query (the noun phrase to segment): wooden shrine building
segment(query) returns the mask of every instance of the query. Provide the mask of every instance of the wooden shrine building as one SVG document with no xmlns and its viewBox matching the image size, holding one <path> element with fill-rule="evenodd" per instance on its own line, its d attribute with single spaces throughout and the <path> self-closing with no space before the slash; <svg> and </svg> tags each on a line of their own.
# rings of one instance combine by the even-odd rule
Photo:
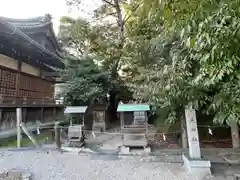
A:
<svg viewBox="0 0 240 180">
<path fill-rule="evenodd" d="M 65 68 L 60 55 L 61 50 L 54 34 L 52 20 L 50 15 L 44 15 L 46 16 L 29 19 L 13 19 L 2 17 L 0 17 L 0 138 L 2 130 L 3 131 L 16 128 L 16 108 L 21 106 L 23 115 L 22 119 L 25 124 L 35 124 L 37 120 L 42 123 L 53 121 L 57 114 L 63 112 L 63 104 L 56 104 L 54 98 L 54 85 L 56 82 L 57 71 Z"/>
</svg>

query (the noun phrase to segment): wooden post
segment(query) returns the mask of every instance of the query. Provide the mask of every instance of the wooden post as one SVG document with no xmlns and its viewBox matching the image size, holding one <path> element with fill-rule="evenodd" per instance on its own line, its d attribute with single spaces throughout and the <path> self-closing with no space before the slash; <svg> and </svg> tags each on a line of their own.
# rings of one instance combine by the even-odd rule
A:
<svg viewBox="0 0 240 180">
<path fill-rule="evenodd" d="M 124 121 L 124 112 L 120 112 L 120 120 L 121 128 L 121 132 L 122 140 L 124 136 L 123 135 Z"/>
<path fill-rule="evenodd" d="M 19 60 L 18 59 L 17 64 L 18 62 L 17 67 L 16 81 L 15 88 L 15 97 L 19 97 L 20 90 L 19 86 L 20 88 L 20 81 L 21 73 L 20 75 L 22 66 L 22 62 L 23 61 Z"/>
<path fill-rule="evenodd" d="M 20 126 L 22 122 L 22 108 L 18 108 L 17 107 L 16 112 L 17 126 L 16 124 L 17 128 L 17 148 L 20 148 L 21 146 L 21 126 Z"/>
<path fill-rule="evenodd" d="M 27 108 L 23 108 L 22 111 L 22 122 L 27 122 Z"/>
<path fill-rule="evenodd" d="M 41 108 L 40 117 L 40 122 L 43 123 L 44 121 L 44 108 Z"/>
<path fill-rule="evenodd" d="M 145 118 L 145 122 L 146 134 L 146 138 L 148 134 L 148 119 L 147 112 L 144 112 Z"/>
<path fill-rule="evenodd" d="M 25 123 L 21 123 L 20 126 L 21 127 L 23 131 L 28 137 L 36 147 L 40 147 L 39 146 L 36 139 L 34 137 L 31 131 L 29 131 L 25 125 L 23 124 Z"/>
<path fill-rule="evenodd" d="M 56 107 L 53 107 L 53 119 L 56 120 Z"/>
<path fill-rule="evenodd" d="M 3 110 L 4 109 L 0 108 L 0 125 L 2 122 L 2 118 Z"/>
<path fill-rule="evenodd" d="M 55 122 L 55 140 L 57 148 L 59 151 L 61 148 L 61 136 L 60 133 L 61 135 L 60 126 L 60 122 Z"/>
<path fill-rule="evenodd" d="M 186 125 L 185 120 L 182 116 L 181 118 L 181 127 L 182 137 L 181 135 L 182 139 L 182 148 L 188 148 L 188 141 L 187 136 Z"/>
<path fill-rule="evenodd" d="M 107 126 L 107 124 L 105 116 L 105 111 L 103 111 L 103 116 L 104 128 L 104 132 L 106 132 Z"/>
<path fill-rule="evenodd" d="M 231 124 L 231 128 L 232 142 L 232 147 L 235 148 L 239 148 L 240 147 L 239 136 L 239 131 L 238 124 L 236 122 L 232 122 Z"/>
</svg>

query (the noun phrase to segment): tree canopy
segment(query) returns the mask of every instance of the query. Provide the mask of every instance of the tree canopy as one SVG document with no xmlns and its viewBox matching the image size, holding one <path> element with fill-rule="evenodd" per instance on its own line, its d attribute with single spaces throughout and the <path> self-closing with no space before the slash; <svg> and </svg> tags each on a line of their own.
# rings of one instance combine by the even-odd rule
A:
<svg viewBox="0 0 240 180">
<path fill-rule="evenodd" d="M 239 0 L 170 0 L 136 0 L 132 1 L 112 0 L 103 0 L 102 5 L 96 10 L 93 23 L 80 19 L 62 18 L 60 29 L 60 40 L 67 51 L 78 59 L 85 66 L 75 66 L 69 69 L 72 74 L 68 77 L 69 81 L 69 92 L 75 91 L 74 99 L 91 99 L 107 93 L 110 95 L 110 102 L 114 115 L 118 102 L 127 94 L 124 100 L 136 99 L 143 102 L 148 102 L 160 108 L 167 109 L 167 121 L 173 123 L 184 115 L 184 107 L 191 104 L 202 114 L 214 116 L 214 122 L 221 123 L 239 122 L 240 113 L 239 80 L 240 76 L 239 69 L 240 56 L 239 52 L 240 31 L 240 17 Z M 72 6 L 81 4 L 81 0 L 69 0 Z M 133 98 L 129 90 L 134 94 Z M 77 86 L 80 82 L 82 85 Z"/>
</svg>

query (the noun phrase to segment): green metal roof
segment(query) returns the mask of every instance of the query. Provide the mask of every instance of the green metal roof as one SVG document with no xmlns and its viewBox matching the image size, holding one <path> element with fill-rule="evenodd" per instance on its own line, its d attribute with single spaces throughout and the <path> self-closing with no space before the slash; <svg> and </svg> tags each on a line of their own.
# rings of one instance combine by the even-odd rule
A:
<svg viewBox="0 0 240 180">
<path fill-rule="evenodd" d="M 119 104 L 117 110 L 117 112 L 127 112 L 142 111 L 149 111 L 150 109 L 149 105 L 147 104 Z"/>
<path fill-rule="evenodd" d="M 81 113 L 85 113 L 87 109 L 87 106 L 67 106 L 64 112 L 64 114 L 68 114 Z"/>
</svg>

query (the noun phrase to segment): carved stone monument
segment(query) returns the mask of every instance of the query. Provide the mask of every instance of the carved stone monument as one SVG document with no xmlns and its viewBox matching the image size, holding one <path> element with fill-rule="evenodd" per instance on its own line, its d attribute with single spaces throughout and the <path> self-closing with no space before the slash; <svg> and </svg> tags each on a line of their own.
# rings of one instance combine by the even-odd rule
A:
<svg viewBox="0 0 240 180">
<path fill-rule="evenodd" d="M 200 176 L 205 176 L 211 174 L 211 173 L 210 169 L 211 165 L 210 161 L 203 160 L 201 156 L 201 152 L 200 148 L 198 131 L 197 126 L 197 122 L 195 109 L 189 108 L 185 110 L 186 121 L 188 138 L 189 150 L 189 154 L 183 154 L 184 165 L 189 172 L 195 173 L 199 173 L 202 175 Z"/>
</svg>

